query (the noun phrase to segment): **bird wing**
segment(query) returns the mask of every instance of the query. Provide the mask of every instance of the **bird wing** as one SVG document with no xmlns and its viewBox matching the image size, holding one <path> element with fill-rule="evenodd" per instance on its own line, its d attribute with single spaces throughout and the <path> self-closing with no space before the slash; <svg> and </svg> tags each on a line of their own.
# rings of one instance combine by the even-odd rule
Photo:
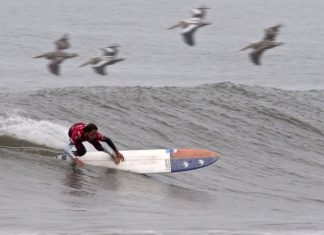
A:
<svg viewBox="0 0 324 235">
<path fill-rule="evenodd" d="M 103 75 L 106 75 L 107 74 L 105 68 L 109 62 L 110 60 L 107 58 L 102 58 L 100 62 L 97 63 L 93 66 L 93 70 L 94 69 L 96 73 Z"/>
<path fill-rule="evenodd" d="M 79 66 L 79 67 L 83 67 L 89 64 L 94 64 L 92 65 L 99 63 L 101 61 L 101 57 L 94 57 L 92 58 L 91 58 L 87 61 L 80 65 Z"/>
<path fill-rule="evenodd" d="M 49 71 L 54 74 L 56 75 L 60 75 L 60 62 L 61 64 L 63 60 L 54 60 L 48 64 Z"/>
<path fill-rule="evenodd" d="M 261 65 L 260 60 L 263 53 L 267 48 L 264 46 L 260 47 L 259 48 L 252 51 L 249 55 L 252 62 L 256 65 Z"/>
<path fill-rule="evenodd" d="M 105 66 L 114 64 L 118 62 L 124 61 L 126 59 L 122 58 L 115 58 L 108 60 L 105 64 Z"/>
<path fill-rule="evenodd" d="M 101 66 L 101 67 L 94 66 L 93 68 L 95 72 L 101 75 L 106 75 L 107 74 L 105 68 L 105 66 Z"/>
<path fill-rule="evenodd" d="M 92 59 L 89 60 L 84 63 L 80 65 L 79 66 L 79 67 L 83 67 L 89 64 L 92 64 L 94 60 Z"/>
<path fill-rule="evenodd" d="M 193 36 L 194 33 L 198 27 L 198 25 L 192 24 L 188 25 L 182 32 L 182 33 L 184 40 L 188 45 L 193 46 L 195 44 Z"/>
<path fill-rule="evenodd" d="M 252 47 L 252 45 L 250 44 L 246 46 L 239 50 L 242 51 L 243 51 Z"/>
<path fill-rule="evenodd" d="M 182 24 L 180 22 L 176 24 L 166 29 L 170 30 L 178 27 Z"/>
<path fill-rule="evenodd" d="M 266 29 L 265 30 L 264 40 L 274 41 L 279 33 L 279 31 L 282 26 L 283 25 L 280 24 L 276 25 L 272 27 L 270 27 Z"/>
<path fill-rule="evenodd" d="M 46 57 L 46 54 L 43 54 L 38 56 L 32 57 L 35 58 L 39 58 Z"/>
</svg>

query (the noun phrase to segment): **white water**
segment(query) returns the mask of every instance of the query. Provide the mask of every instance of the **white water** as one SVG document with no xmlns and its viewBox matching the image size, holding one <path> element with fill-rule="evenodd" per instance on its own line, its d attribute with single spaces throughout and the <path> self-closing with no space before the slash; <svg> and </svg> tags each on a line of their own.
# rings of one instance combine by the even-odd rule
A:
<svg viewBox="0 0 324 235">
<path fill-rule="evenodd" d="M 54 148 L 62 148 L 66 145 L 68 140 L 67 133 L 68 127 L 48 121 L 44 120 L 34 120 L 30 118 L 21 116 L 17 114 L 13 114 L 6 117 L 0 117 L 0 131 L 1 135 L 7 135 L 19 139 L 28 141 L 34 143 Z"/>
</svg>

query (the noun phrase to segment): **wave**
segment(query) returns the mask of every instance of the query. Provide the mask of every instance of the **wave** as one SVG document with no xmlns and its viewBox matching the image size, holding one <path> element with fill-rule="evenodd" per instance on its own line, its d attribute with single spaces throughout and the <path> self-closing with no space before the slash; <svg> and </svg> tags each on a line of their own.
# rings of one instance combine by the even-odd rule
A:
<svg viewBox="0 0 324 235">
<path fill-rule="evenodd" d="M 79 121 L 96 123 L 102 131 L 114 137 L 124 148 L 182 147 L 194 146 L 209 147 L 214 143 L 218 141 L 218 146 L 229 146 L 228 141 L 245 142 L 247 137 L 254 143 L 263 144 L 269 143 L 275 137 L 277 141 L 288 142 L 294 147 L 304 139 L 314 151 L 321 152 L 316 145 L 322 146 L 319 140 L 323 138 L 324 122 L 324 109 L 321 105 L 324 101 L 324 91 L 288 91 L 254 86 L 238 85 L 230 83 L 219 83 L 190 87 L 77 87 L 46 89 L 35 92 L 13 95 L 9 97 L 11 105 L 0 116 L 0 134 L 12 136 L 59 149 L 67 140 L 66 133 L 70 125 Z M 12 114 L 12 109 L 18 109 L 19 113 Z M 265 141 L 260 141 L 261 136 Z"/>
<path fill-rule="evenodd" d="M 67 142 L 66 131 L 67 128 L 62 125 L 48 121 L 44 120 L 37 120 L 30 118 L 17 114 L 10 114 L 6 113 L 0 117 L 0 143 L 3 145 L 7 145 L 13 147 L 18 146 L 22 147 L 26 145 L 34 147 L 41 147 L 45 146 L 53 148 L 62 148 L 63 144 Z"/>
</svg>

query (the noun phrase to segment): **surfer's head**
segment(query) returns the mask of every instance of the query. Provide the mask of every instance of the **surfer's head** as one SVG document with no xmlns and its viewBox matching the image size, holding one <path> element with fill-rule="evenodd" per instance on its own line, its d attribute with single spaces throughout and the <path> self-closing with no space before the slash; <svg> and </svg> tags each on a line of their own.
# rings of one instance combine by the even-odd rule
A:
<svg viewBox="0 0 324 235">
<path fill-rule="evenodd" d="M 90 140 L 94 140 L 96 138 L 98 130 L 98 127 L 94 124 L 91 123 L 89 124 L 83 128 L 86 139 L 87 137 Z"/>
</svg>

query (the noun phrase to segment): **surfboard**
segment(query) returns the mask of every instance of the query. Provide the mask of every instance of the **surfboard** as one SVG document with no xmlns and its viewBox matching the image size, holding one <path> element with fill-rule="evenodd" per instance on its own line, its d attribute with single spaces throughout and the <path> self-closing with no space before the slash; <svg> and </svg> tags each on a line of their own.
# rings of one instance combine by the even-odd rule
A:
<svg viewBox="0 0 324 235">
<path fill-rule="evenodd" d="M 88 152 L 80 158 L 85 164 L 110 168 L 144 174 L 153 173 L 169 173 L 193 170 L 211 165 L 219 159 L 220 155 L 219 153 L 213 151 L 202 149 L 158 149 L 154 150 L 132 150 L 120 151 L 123 155 L 125 160 L 116 165 L 109 154 L 101 151 Z M 54 157 L 55 159 L 62 160 L 72 163 L 71 158 L 65 154 Z"/>
</svg>

